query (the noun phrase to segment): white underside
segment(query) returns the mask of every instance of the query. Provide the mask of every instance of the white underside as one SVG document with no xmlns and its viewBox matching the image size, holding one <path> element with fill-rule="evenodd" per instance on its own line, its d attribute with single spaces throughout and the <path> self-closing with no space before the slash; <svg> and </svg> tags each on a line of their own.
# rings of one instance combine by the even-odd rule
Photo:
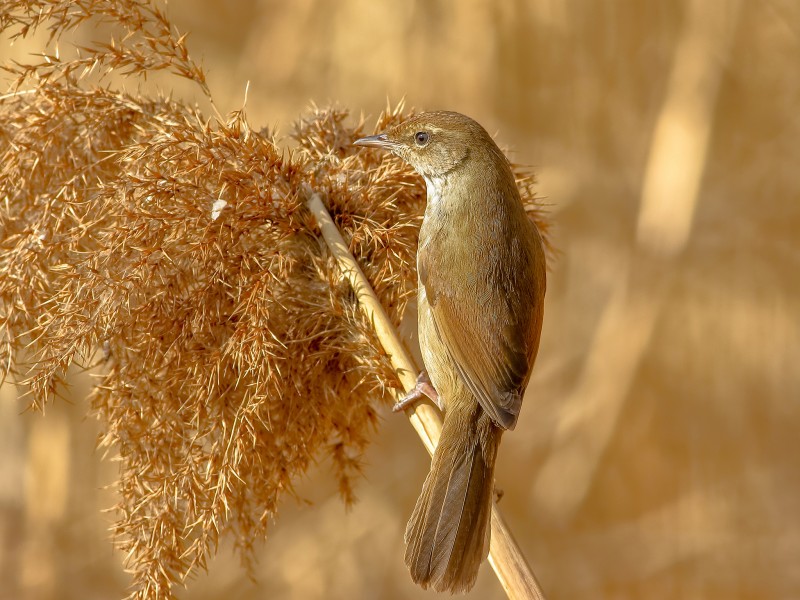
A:
<svg viewBox="0 0 800 600">
<path fill-rule="evenodd" d="M 444 186 L 444 177 L 430 177 L 423 174 L 423 177 L 426 183 L 427 191 L 427 202 L 435 208 L 439 203 L 441 199 L 443 186 Z"/>
</svg>

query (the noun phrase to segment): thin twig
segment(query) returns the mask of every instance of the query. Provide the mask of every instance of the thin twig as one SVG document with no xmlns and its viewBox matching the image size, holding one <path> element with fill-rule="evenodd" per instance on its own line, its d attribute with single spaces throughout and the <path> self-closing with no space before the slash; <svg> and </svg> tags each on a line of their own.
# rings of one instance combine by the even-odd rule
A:
<svg viewBox="0 0 800 600">
<path fill-rule="evenodd" d="M 2 95 L 0 95 L 0 101 L 2 101 L 11 98 L 39 93 L 40 90 L 34 89 L 28 89 L 24 90 L 20 90 Z"/>
<path fill-rule="evenodd" d="M 386 352 L 390 355 L 392 364 L 405 390 L 409 391 L 415 386 L 418 369 L 353 255 L 350 251 L 317 192 L 309 191 L 308 207 L 316 218 L 324 239 L 344 275 L 353 287 L 363 311 L 373 326 Z M 536 600 L 546 599 L 530 567 L 495 505 L 492 505 L 489 561 L 508 597 L 513 600 L 531 599 Z M 438 442 L 442 425 L 441 417 L 432 406 L 418 402 L 407 414 L 412 425 L 428 450 L 432 454 Z"/>
</svg>

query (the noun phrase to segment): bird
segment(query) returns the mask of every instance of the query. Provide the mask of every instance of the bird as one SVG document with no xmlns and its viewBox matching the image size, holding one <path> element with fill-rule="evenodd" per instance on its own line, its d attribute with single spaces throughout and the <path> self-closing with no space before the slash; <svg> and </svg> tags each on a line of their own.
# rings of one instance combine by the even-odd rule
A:
<svg viewBox="0 0 800 600">
<path fill-rule="evenodd" d="M 379 134 L 357 139 L 354 144 L 388 150 L 409 164 L 426 182 L 427 201 L 419 235 L 417 255 L 418 289 L 418 336 L 425 369 L 416 386 L 395 408 L 404 410 L 424 394 L 433 397 L 443 414 L 443 428 L 427 476 L 405 532 L 405 562 L 415 583 L 438 591 L 465 592 L 473 588 L 481 563 L 488 555 L 496 457 L 502 434 L 516 426 L 524 393 L 538 352 L 543 319 L 546 284 L 546 262 L 542 236 L 524 208 L 510 163 L 490 135 L 477 121 L 453 111 L 422 112 Z"/>
</svg>

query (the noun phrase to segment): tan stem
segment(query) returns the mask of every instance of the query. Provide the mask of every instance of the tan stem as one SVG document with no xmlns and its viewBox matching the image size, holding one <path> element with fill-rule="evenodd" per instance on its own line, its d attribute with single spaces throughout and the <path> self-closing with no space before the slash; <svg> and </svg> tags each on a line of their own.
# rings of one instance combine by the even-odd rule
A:
<svg viewBox="0 0 800 600">
<path fill-rule="evenodd" d="M 418 369 L 368 281 L 338 230 L 317 192 L 309 192 L 308 207 L 316 218 L 324 239 L 343 273 L 354 289 L 362 309 L 374 328 L 405 390 L 409 391 L 415 386 Z M 544 595 L 529 565 L 498 511 L 493 504 L 492 511 L 489 561 L 508 597 L 513 600 L 531 599 L 544 600 Z M 412 425 L 428 450 L 432 454 L 440 437 L 442 422 L 439 413 L 431 406 L 424 403 L 417 403 L 406 412 Z"/>
</svg>

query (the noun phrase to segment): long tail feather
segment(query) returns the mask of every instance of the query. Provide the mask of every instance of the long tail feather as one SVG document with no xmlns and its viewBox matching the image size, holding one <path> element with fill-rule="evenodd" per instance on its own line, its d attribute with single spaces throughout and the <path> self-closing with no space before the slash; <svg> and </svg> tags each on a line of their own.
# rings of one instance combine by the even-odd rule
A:
<svg viewBox="0 0 800 600">
<path fill-rule="evenodd" d="M 501 432 L 475 401 L 461 404 L 466 410 L 451 409 L 446 414 L 440 443 L 434 454 L 431 469 L 406 530 L 406 549 L 405 560 L 414 581 L 425 588 L 432 587 L 438 591 L 460 592 L 469 590 L 474 584 L 480 564 L 488 553 L 489 529 L 494 463 Z"/>
</svg>

